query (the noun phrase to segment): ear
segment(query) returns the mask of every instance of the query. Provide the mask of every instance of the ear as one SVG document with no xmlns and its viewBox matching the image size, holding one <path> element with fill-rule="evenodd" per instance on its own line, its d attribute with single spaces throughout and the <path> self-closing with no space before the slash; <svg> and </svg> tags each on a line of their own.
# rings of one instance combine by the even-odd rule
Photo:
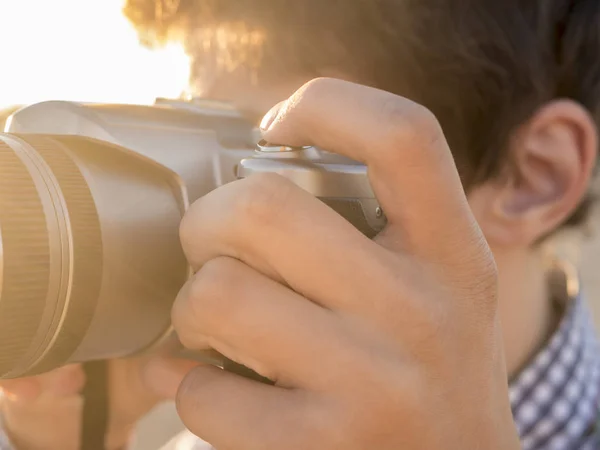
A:
<svg viewBox="0 0 600 450">
<path fill-rule="evenodd" d="M 489 242 L 497 246 L 531 245 L 554 230 L 567 220 L 583 200 L 590 184 L 596 158 L 598 142 L 598 132 L 592 117 L 580 104 L 567 100 L 558 100 L 546 105 L 515 133 L 509 147 L 510 164 L 502 175 L 473 190 L 469 199 L 472 208 Z"/>
</svg>

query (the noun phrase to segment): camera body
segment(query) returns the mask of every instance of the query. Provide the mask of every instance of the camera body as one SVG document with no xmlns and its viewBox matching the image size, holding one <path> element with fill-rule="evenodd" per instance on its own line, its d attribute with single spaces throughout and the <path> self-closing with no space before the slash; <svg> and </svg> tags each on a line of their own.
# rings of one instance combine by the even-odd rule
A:
<svg viewBox="0 0 600 450">
<path fill-rule="evenodd" d="M 312 147 L 293 148 L 259 141 L 261 134 L 236 111 L 224 103 L 202 100 L 188 102 L 160 99 L 153 106 L 45 102 L 25 107 L 11 116 L 0 139 L 0 265 L 2 273 L 0 288 L 0 379 L 32 375 L 69 363 L 128 356 L 150 349 L 171 334 L 170 310 L 177 293 L 191 274 L 178 240 L 179 222 L 192 202 L 224 184 L 259 173 L 278 173 L 325 202 L 370 238 L 383 228 L 386 220 L 371 189 L 365 165 Z"/>
</svg>

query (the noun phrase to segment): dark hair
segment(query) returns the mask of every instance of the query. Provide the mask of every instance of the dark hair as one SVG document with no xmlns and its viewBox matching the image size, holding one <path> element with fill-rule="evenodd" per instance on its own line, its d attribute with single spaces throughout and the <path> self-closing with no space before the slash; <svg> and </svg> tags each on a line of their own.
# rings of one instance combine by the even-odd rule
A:
<svg viewBox="0 0 600 450">
<path fill-rule="evenodd" d="M 585 107 L 600 125 L 600 0 L 395 0 L 169 0 L 128 0 L 125 12 L 147 42 L 153 44 L 175 36 L 186 42 L 198 74 L 211 57 L 250 68 L 260 84 L 279 72 L 298 72 L 319 76 L 331 70 L 344 74 L 356 81 L 405 96 L 426 106 L 438 117 L 454 154 L 464 185 L 468 188 L 499 175 L 509 164 L 508 143 L 513 131 L 528 120 L 545 103 L 558 98 L 572 99 Z M 578 225 L 587 215 L 591 203 L 589 195 L 565 224 Z"/>
</svg>

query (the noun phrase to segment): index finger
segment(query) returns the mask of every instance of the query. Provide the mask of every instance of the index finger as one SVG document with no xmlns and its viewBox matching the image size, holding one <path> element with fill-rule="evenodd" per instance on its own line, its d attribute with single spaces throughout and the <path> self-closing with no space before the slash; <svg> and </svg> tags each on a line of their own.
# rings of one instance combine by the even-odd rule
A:
<svg viewBox="0 0 600 450">
<path fill-rule="evenodd" d="M 43 394 L 47 394 L 52 396 L 67 397 L 77 395 L 81 390 L 85 382 L 85 375 L 80 365 L 73 364 L 56 369 L 39 375 L 15 379 L 2 380 L 0 383 L 0 389 L 10 396 L 11 398 L 26 401 L 33 401 Z"/>
<path fill-rule="evenodd" d="M 386 234 L 395 234 L 389 242 L 396 241 L 401 232 L 402 249 L 436 258 L 453 257 L 471 241 L 481 241 L 481 234 L 472 215 L 451 153 L 440 125 L 432 113 L 425 108 L 407 99 L 379 90 L 343 81 L 330 79 L 316 79 L 303 86 L 270 117 L 265 118 L 264 138 L 273 143 L 297 146 L 310 145 L 345 156 L 365 164 L 368 168 L 370 182 L 389 220 L 390 228 Z"/>
</svg>

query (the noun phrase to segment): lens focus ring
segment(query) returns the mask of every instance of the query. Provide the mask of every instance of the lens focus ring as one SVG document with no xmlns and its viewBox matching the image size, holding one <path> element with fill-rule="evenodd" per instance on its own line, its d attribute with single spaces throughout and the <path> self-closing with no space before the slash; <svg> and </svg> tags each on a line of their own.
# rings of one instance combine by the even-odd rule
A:
<svg viewBox="0 0 600 450">
<path fill-rule="evenodd" d="M 64 363 L 68 360 L 81 342 L 93 318 L 101 286 L 103 262 L 102 239 L 98 215 L 92 195 L 85 179 L 75 163 L 67 145 L 61 141 L 66 138 L 43 136 L 18 136 L 42 157 L 56 179 L 67 212 L 69 239 L 69 262 L 63 264 L 63 269 L 70 272 L 68 296 L 58 299 L 57 304 L 61 311 L 60 327 L 56 332 L 54 340 L 46 353 L 30 370 L 28 374 L 44 372 Z M 86 142 L 77 142 L 81 148 Z"/>
<path fill-rule="evenodd" d="M 38 330 L 42 317 L 50 280 L 50 251 L 47 221 L 41 200 L 29 170 L 13 149 L 0 140 L 0 340 L 2 347 L 0 354 L 0 374 L 11 369 L 29 348 Z"/>
<path fill-rule="evenodd" d="M 56 136 L 0 134 L 0 377 L 10 378 L 37 374 L 62 365 L 68 361 L 83 339 L 93 317 L 100 291 L 102 275 L 102 241 L 97 211 L 88 185 L 68 147 Z"/>
</svg>

